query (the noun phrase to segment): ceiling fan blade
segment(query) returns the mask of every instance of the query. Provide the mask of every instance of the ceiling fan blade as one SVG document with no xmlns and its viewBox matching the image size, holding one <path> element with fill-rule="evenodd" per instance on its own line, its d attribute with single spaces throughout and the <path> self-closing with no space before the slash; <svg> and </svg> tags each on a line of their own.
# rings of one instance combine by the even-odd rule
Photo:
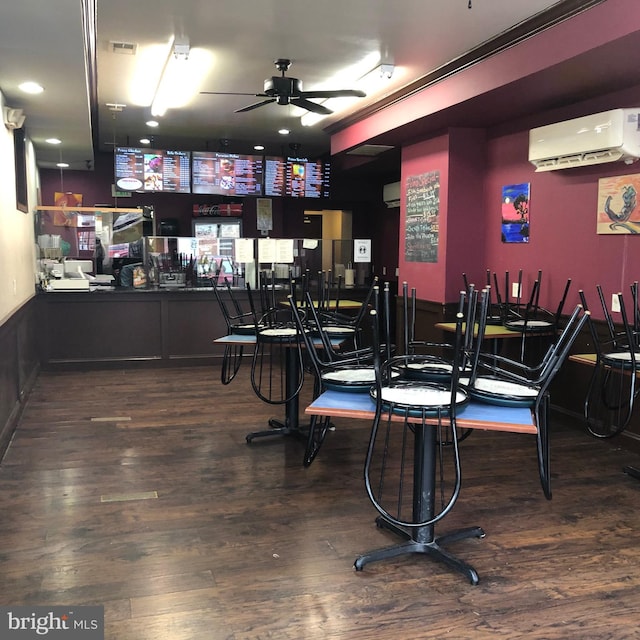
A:
<svg viewBox="0 0 640 640">
<path fill-rule="evenodd" d="M 344 90 L 331 90 L 309 91 L 304 91 L 299 93 L 298 96 L 302 98 L 324 98 L 347 97 L 366 97 L 366 93 L 364 91 L 353 89 L 346 89 Z"/>
<path fill-rule="evenodd" d="M 249 111 L 271 103 L 275 102 L 277 98 L 269 98 L 271 99 L 264 100 L 260 102 L 252 104 L 234 111 L 236 113 L 240 113 Z"/>
<path fill-rule="evenodd" d="M 200 92 L 201 95 L 210 95 L 233 96 L 246 96 L 263 97 L 267 97 L 267 94 L 261 93 L 252 93 L 230 92 L 203 91 Z"/>
<path fill-rule="evenodd" d="M 334 112 L 323 105 L 315 103 L 304 98 L 297 97 L 290 100 L 290 103 L 294 105 L 302 108 L 312 112 L 324 115 L 328 115 Z"/>
</svg>

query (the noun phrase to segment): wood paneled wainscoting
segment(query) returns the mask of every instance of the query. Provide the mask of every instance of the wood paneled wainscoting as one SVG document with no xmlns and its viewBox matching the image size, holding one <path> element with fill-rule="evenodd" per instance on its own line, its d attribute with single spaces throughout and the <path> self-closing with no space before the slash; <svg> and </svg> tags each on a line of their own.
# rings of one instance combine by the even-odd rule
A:
<svg viewBox="0 0 640 640">
<path fill-rule="evenodd" d="M 104 609 L 107 640 L 413 640 L 454 638 L 458 640 L 625 640 L 638 637 L 640 578 L 640 482 L 621 473 L 624 464 L 639 464 L 639 457 L 554 420 L 552 432 L 553 501 L 544 499 L 537 474 L 534 437 L 526 434 L 475 431 L 461 443 L 463 484 L 460 499 L 438 528 L 447 531 L 472 524 L 483 526 L 487 537 L 451 545 L 451 551 L 473 564 L 481 579 L 477 587 L 445 567 L 417 555 L 387 560 L 354 571 L 353 562 L 360 553 L 390 544 L 392 535 L 374 526 L 375 512 L 364 491 L 363 466 L 370 426 L 363 420 L 339 419 L 310 468 L 302 467 L 303 444 L 294 438 L 265 439 L 248 445 L 244 436 L 281 412 L 257 400 L 252 391 L 246 366 L 226 388 L 220 384 L 217 367 L 183 367 L 78 371 L 42 370 L 0 469 L 0 600 L 6 605 L 102 605 Z M 301 407 L 309 401 L 310 388 L 305 387 Z"/>
<path fill-rule="evenodd" d="M 11 438 L 22 411 L 25 402 L 37 378 L 39 367 L 39 358 L 37 348 L 38 321 L 36 299 L 32 297 L 14 313 L 0 328 L 0 408 L 0 461 Z"/>
</svg>

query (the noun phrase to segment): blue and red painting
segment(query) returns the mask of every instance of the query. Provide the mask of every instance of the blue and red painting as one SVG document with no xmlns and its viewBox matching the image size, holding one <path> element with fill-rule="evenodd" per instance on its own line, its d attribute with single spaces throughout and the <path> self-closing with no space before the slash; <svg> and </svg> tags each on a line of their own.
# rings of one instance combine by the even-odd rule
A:
<svg viewBox="0 0 640 640">
<path fill-rule="evenodd" d="M 525 243 L 529 242 L 530 221 L 529 209 L 530 183 L 503 185 L 502 192 L 501 221 L 501 226 L 502 242 L 507 243 Z"/>
</svg>

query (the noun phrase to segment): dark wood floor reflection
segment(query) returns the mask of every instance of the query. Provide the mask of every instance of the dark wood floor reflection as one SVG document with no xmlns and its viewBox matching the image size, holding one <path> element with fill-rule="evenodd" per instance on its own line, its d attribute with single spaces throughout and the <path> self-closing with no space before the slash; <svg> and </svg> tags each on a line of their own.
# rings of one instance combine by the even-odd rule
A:
<svg viewBox="0 0 640 640">
<path fill-rule="evenodd" d="M 392 537 L 374 526 L 374 512 L 364 493 L 362 466 L 369 424 L 340 420 L 311 468 L 303 469 L 301 443 L 277 438 L 245 444 L 245 434 L 261 426 L 280 409 L 263 405 L 254 398 L 245 371 L 227 388 L 218 383 L 218 370 L 203 368 L 42 374 L 0 469 L 0 602 L 6 605 L 104 604 L 108 640 L 215 640 L 514 639 L 602 640 L 640 638 L 640 482 L 622 474 L 624 464 L 639 464 L 638 456 L 619 449 L 614 442 L 600 442 L 575 429 L 554 426 L 552 453 L 554 499 L 546 502 L 538 483 L 532 436 L 476 432 L 463 443 L 463 488 L 461 498 L 441 529 L 480 524 L 487 531 L 486 539 L 459 542 L 451 550 L 475 566 L 481 581 L 475 588 L 459 575 L 421 556 L 374 563 L 358 574 L 351 568 L 357 554 L 389 543 Z"/>
</svg>

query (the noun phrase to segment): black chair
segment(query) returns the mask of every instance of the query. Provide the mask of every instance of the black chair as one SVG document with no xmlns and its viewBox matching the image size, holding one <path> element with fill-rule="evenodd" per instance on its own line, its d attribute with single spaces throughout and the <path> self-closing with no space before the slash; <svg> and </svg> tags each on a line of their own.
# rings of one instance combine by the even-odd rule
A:
<svg viewBox="0 0 640 640">
<path fill-rule="evenodd" d="M 217 283 L 217 278 L 211 281 L 216 299 L 220 308 L 227 327 L 227 335 L 235 334 L 246 335 L 255 334 L 255 322 L 252 310 L 243 310 L 240 302 L 228 279 L 224 279 L 222 283 Z M 236 376 L 242 364 L 244 355 L 244 345 L 228 344 L 224 348 L 221 370 L 221 382 L 225 385 L 229 384 Z M 251 295 L 249 287 L 247 294 Z"/>
<path fill-rule="evenodd" d="M 633 321 L 630 320 L 622 293 L 615 294 L 619 304 L 622 323 L 622 331 L 616 327 L 608 308 L 601 285 L 597 285 L 597 292 L 602 306 L 608 334 L 601 336 L 595 324 L 590 318 L 589 326 L 596 355 L 596 360 L 585 398 L 584 407 L 584 415 L 588 431 L 596 438 L 611 438 L 621 433 L 628 425 L 632 416 L 636 399 L 640 390 L 637 383 L 637 375 L 640 364 L 640 325 L 638 307 L 638 282 L 631 284 L 632 310 Z M 586 294 L 581 290 L 579 294 L 583 306 L 587 308 Z"/>
<path fill-rule="evenodd" d="M 533 366 L 500 355 L 483 352 L 480 347 L 484 332 L 484 324 L 479 322 L 477 341 L 473 356 L 471 375 L 461 379 L 460 385 L 467 390 L 472 398 L 481 402 L 510 407 L 530 407 L 534 415 L 537 428 L 536 440 L 538 468 L 542 489 L 547 499 L 551 499 L 550 452 L 549 427 L 550 423 L 550 384 L 569 354 L 570 349 L 590 314 L 579 304 L 574 310 L 562 331 L 537 365 Z"/>
<path fill-rule="evenodd" d="M 303 386 L 304 374 L 301 345 L 292 312 L 290 308 L 273 308 L 261 316 L 254 315 L 256 338 L 251 367 L 251 385 L 256 394 L 263 402 L 274 405 L 284 405 L 285 409 L 284 421 L 273 418 L 269 420 L 269 429 L 252 432 L 246 435 L 247 444 L 256 438 L 277 435 L 299 435 L 298 414 L 298 396 Z"/>
<path fill-rule="evenodd" d="M 380 514 L 376 521 L 378 527 L 388 529 L 402 538 L 404 542 L 366 553 L 357 558 L 354 565 L 359 572 L 366 564 L 407 554 L 424 554 L 462 573 L 475 585 L 479 580 L 477 572 L 468 564 L 444 549 L 446 544 L 470 537 L 484 537 L 484 531 L 479 527 L 466 528 L 439 537 L 435 537 L 435 525 L 450 512 L 459 496 L 461 487 L 461 470 L 456 421 L 456 416 L 468 402 L 468 394 L 458 386 L 458 367 L 454 366 L 449 383 L 419 382 L 398 378 L 396 372 L 421 361 L 422 356 L 414 354 L 395 356 L 382 363 L 374 343 L 374 357 L 376 380 L 372 393 L 376 408 L 367 451 L 364 471 L 366 491 L 373 505 Z M 456 323 L 454 363 L 458 362 L 463 352 L 462 329 L 464 314 L 458 313 Z"/>
<path fill-rule="evenodd" d="M 539 271 L 538 276 L 533 285 L 529 299 L 524 305 L 511 308 L 503 324 L 508 329 L 522 334 L 520 358 L 524 362 L 526 340 L 528 336 L 544 334 L 549 336 L 550 343 L 554 341 L 556 332 L 559 330 L 563 311 L 571 284 L 571 279 L 567 280 L 561 298 L 557 307 L 553 312 L 539 305 L 539 298 L 543 272 Z"/>
<path fill-rule="evenodd" d="M 313 400 L 317 398 L 324 390 L 331 389 L 346 393 L 367 393 L 376 380 L 373 365 L 373 346 L 363 346 L 354 350 L 339 349 L 334 343 L 340 339 L 333 333 L 327 332 L 308 291 L 307 293 L 306 316 L 301 311 L 300 305 L 290 301 L 300 338 L 303 342 L 305 360 L 314 378 Z M 303 466 L 308 467 L 316 457 L 328 433 L 333 427 L 329 417 L 313 415 L 310 420 L 306 447 L 303 459 Z M 389 355 L 391 347 L 388 321 L 382 321 L 382 332 L 385 337 L 383 344 L 379 345 L 385 355 Z M 389 286 L 385 287 L 384 308 L 389 314 Z M 376 326 L 376 334 L 381 329 Z"/>
</svg>

